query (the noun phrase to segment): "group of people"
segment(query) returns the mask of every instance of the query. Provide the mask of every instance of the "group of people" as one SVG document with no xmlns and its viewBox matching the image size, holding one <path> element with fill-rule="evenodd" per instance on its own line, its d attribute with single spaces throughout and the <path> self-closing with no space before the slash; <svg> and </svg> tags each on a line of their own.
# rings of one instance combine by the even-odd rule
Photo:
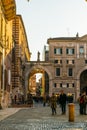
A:
<svg viewBox="0 0 87 130">
<path fill-rule="evenodd" d="M 61 110 L 62 114 L 66 114 L 66 105 L 67 97 L 63 90 L 62 90 L 60 95 L 59 98 L 59 103 L 61 107 Z M 52 115 L 56 114 L 57 103 L 57 99 L 54 93 L 52 93 L 52 95 L 50 99 L 50 104 L 52 111 Z"/>
<path fill-rule="evenodd" d="M 86 110 L 87 101 L 87 97 L 86 92 L 84 92 L 81 94 L 80 95 L 78 99 L 79 107 L 79 113 L 82 115 L 87 115 Z M 67 99 L 67 95 L 63 92 L 65 91 L 61 90 L 61 93 L 59 97 L 59 102 L 61 109 L 62 114 L 66 114 L 66 107 Z M 50 104 L 52 112 L 52 115 L 56 114 L 57 103 L 57 99 L 54 93 L 52 93 L 52 95 L 50 99 Z"/>
</svg>

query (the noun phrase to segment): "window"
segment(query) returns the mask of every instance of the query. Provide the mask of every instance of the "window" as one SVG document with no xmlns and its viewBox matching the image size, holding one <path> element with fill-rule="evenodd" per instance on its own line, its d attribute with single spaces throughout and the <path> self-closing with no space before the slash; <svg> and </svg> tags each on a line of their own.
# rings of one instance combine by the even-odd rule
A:
<svg viewBox="0 0 87 130">
<path fill-rule="evenodd" d="M 74 64 L 74 60 L 66 60 L 66 63 L 69 64 Z"/>
<path fill-rule="evenodd" d="M 87 64 L 87 60 L 85 60 L 85 64 Z"/>
<path fill-rule="evenodd" d="M 54 85 L 55 89 L 57 85 L 55 82 Z"/>
<path fill-rule="evenodd" d="M 84 47 L 82 46 L 80 46 L 79 51 L 80 54 L 84 54 Z"/>
<path fill-rule="evenodd" d="M 66 54 L 73 55 L 74 53 L 74 48 L 67 48 L 66 50 Z"/>
<path fill-rule="evenodd" d="M 73 82 L 72 87 L 75 87 L 74 83 Z"/>
<path fill-rule="evenodd" d="M 62 60 L 54 60 L 54 63 L 61 64 L 62 64 Z"/>
<path fill-rule="evenodd" d="M 60 83 L 60 87 L 62 87 L 62 83 Z"/>
<path fill-rule="evenodd" d="M 54 54 L 62 54 L 62 48 L 54 48 Z"/>
<path fill-rule="evenodd" d="M 72 60 L 72 64 L 76 63 L 74 62 L 76 61 Z"/>
<path fill-rule="evenodd" d="M 54 60 L 54 63 L 58 63 L 58 60 Z"/>
<path fill-rule="evenodd" d="M 62 64 L 62 60 L 60 60 L 61 65 Z"/>
<path fill-rule="evenodd" d="M 67 83 L 67 89 L 69 87 L 69 83 Z"/>
<path fill-rule="evenodd" d="M 73 76 L 73 69 L 71 68 L 69 68 L 68 72 L 68 76 Z"/>
<path fill-rule="evenodd" d="M 69 60 L 66 60 L 67 65 L 69 62 Z"/>
<path fill-rule="evenodd" d="M 56 68 L 56 76 L 60 76 L 60 68 Z"/>
<path fill-rule="evenodd" d="M 74 87 L 74 83 L 67 83 L 67 88 L 71 88 Z"/>
</svg>

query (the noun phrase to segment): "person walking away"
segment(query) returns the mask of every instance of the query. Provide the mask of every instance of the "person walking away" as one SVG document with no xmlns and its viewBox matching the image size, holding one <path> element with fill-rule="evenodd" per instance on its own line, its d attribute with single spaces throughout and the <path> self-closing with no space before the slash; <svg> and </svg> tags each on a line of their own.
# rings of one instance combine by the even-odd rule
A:
<svg viewBox="0 0 87 130">
<path fill-rule="evenodd" d="M 57 101 L 56 97 L 54 93 L 52 93 L 52 95 L 50 99 L 50 103 L 52 111 L 52 115 L 56 114 Z"/>
<path fill-rule="evenodd" d="M 33 99 L 32 94 L 28 93 L 27 96 L 27 100 L 30 107 L 33 106 Z"/>
<path fill-rule="evenodd" d="M 79 104 L 79 113 L 82 114 L 83 114 L 83 110 L 82 103 L 82 98 L 81 100 L 82 96 L 80 92 L 80 94 L 78 100 L 77 100 Z"/>
<path fill-rule="evenodd" d="M 45 108 L 46 104 L 46 93 L 43 97 L 43 105 Z"/>
<path fill-rule="evenodd" d="M 80 110 L 80 114 L 86 115 L 86 109 L 87 97 L 85 92 L 83 92 L 80 98 L 79 102 L 81 111 Z"/>
<path fill-rule="evenodd" d="M 86 92 L 84 92 L 83 95 L 84 99 L 83 110 L 83 114 L 86 115 L 86 110 L 87 98 Z"/>
<path fill-rule="evenodd" d="M 63 90 L 61 90 L 61 95 L 60 93 L 59 101 L 61 108 L 62 114 L 66 114 L 66 105 L 67 97 Z"/>
</svg>

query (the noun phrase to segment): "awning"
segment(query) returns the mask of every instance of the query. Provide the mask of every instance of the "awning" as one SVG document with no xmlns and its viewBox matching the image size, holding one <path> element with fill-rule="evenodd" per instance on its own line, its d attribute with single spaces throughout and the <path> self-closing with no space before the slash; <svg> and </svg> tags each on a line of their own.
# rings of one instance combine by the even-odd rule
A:
<svg viewBox="0 0 87 130">
<path fill-rule="evenodd" d="M 2 0 L 2 4 L 4 9 L 4 13 L 7 20 L 9 21 L 14 18 L 14 17 L 16 14 L 16 5 L 15 0 Z"/>
</svg>

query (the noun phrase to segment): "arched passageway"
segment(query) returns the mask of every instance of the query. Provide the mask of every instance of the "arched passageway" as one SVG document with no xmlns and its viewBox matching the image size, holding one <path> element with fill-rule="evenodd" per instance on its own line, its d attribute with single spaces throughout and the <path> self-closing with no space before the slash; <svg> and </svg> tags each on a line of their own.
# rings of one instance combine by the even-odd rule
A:
<svg viewBox="0 0 87 130">
<path fill-rule="evenodd" d="M 49 77 L 47 72 L 41 68 L 36 68 L 32 69 L 32 70 L 29 74 L 28 79 L 29 77 L 28 84 L 28 90 L 32 95 L 37 96 L 35 95 L 40 96 L 44 96 L 44 94 L 49 94 Z"/>
<path fill-rule="evenodd" d="M 51 95 L 52 93 L 52 88 L 53 84 L 52 79 L 53 79 L 51 71 L 52 69 L 51 68 L 51 64 L 49 67 L 49 63 L 45 63 L 41 62 L 42 63 L 36 62 L 38 63 L 34 62 L 36 63 L 28 64 L 30 63 L 26 64 L 26 68 L 25 72 L 26 76 L 25 74 L 26 79 L 25 77 L 25 83 L 26 93 L 28 92 L 30 85 L 29 85 L 31 77 L 36 74 L 39 73 L 43 74 L 42 75 L 42 79 L 41 83 L 42 81 L 41 87 L 43 87 L 43 91 L 44 89 L 43 93 L 44 94 L 42 95 L 47 94 Z M 24 94 L 26 95 L 28 94 Z"/>
<path fill-rule="evenodd" d="M 87 70 L 85 70 L 81 73 L 80 78 L 80 93 L 84 92 L 85 91 L 87 95 Z"/>
</svg>

